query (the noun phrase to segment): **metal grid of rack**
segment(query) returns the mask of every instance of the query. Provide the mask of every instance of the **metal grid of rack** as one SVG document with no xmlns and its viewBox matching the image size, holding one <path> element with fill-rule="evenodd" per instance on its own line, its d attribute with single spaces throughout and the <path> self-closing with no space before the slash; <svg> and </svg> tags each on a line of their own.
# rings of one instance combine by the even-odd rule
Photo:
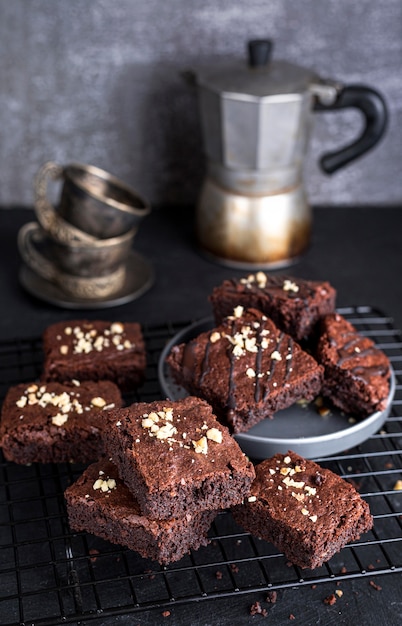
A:
<svg viewBox="0 0 402 626">
<path fill-rule="evenodd" d="M 38 626 L 89 620 L 102 613 L 104 617 L 138 613 L 147 609 L 214 598 L 265 590 L 402 571 L 402 492 L 394 489 L 396 481 L 402 479 L 402 334 L 393 327 L 392 319 L 369 307 L 357 307 L 340 310 L 360 331 L 373 339 L 390 357 L 396 376 L 396 391 L 390 415 L 381 430 L 359 446 L 336 456 L 314 459 L 356 485 L 361 495 L 369 502 L 374 518 L 374 528 L 359 541 L 348 546 L 323 566 L 314 570 L 300 570 L 286 561 L 285 557 L 269 544 L 250 535 L 237 526 L 229 512 L 219 513 L 211 528 L 209 545 L 166 567 L 161 567 L 129 550 L 111 544 L 89 534 L 70 532 L 63 497 L 64 488 L 82 473 L 83 467 L 69 464 L 20 466 L 0 459 L 0 623 L 7 626 L 31 622 Z M 0 344 L 0 402 L 10 385 L 35 380 L 41 372 L 42 355 L 40 338 L 4 342 Z M 148 351 L 147 381 L 137 394 L 127 398 L 129 402 L 138 400 L 149 401 L 160 397 L 157 369 L 159 355 L 167 340 L 188 324 L 178 323 L 143 329 Z"/>
</svg>

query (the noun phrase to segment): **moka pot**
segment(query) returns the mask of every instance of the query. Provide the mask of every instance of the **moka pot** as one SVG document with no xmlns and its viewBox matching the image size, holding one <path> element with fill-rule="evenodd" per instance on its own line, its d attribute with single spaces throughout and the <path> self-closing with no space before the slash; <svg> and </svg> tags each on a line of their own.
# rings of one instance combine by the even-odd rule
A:
<svg viewBox="0 0 402 626">
<path fill-rule="evenodd" d="M 239 268 L 279 268 L 293 263 L 308 248 L 312 227 L 312 213 L 303 183 L 303 167 L 315 111 L 334 111 L 349 107 L 358 108 L 364 115 L 364 128 L 359 138 L 341 149 L 324 155 L 321 160 L 321 169 L 330 174 L 367 152 L 380 140 L 386 128 L 387 114 L 384 98 L 375 90 L 363 85 L 345 85 L 320 78 L 315 72 L 284 61 L 271 60 L 271 42 L 267 40 L 253 40 L 248 43 L 248 63 L 217 64 L 196 72 L 205 153 L 207 160 L 207 174 L 202 187 L 196 211 L 196 228 L 199 244 L 207 255 L 224 264 Z"/>
</svg>

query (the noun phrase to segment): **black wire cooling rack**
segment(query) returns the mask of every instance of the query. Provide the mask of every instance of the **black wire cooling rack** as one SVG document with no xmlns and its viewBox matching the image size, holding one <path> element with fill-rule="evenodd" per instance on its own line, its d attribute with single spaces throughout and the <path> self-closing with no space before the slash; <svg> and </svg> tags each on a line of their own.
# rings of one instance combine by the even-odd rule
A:
<svg viewBox="0 0 402 626">
<path fill-rule="evenodd" d="M 82 466 L 68 464 L 20 466 L 6 461 L 0 455 L 0 623 L 4 626 L 33 623 L 37 626 L 76 622 L 102 616 L 130 615 L 153 608 L 214 598 L 337 580 L 402 571 L 402 492 L 394 489 L 396 482 L 402 479 L 402 337 L 390 318 L 367 306 L 340 310 L 362 333 L 371 337 L 390 357 L 396 376 L 396 392 L 390 415 L 380 432 L 357 447 L 341 454 L 316 460 L 353 483 L 369 504 L 375 520 L 373 530 L 359 541 L 348 546 L 323 566 L 314 570 L 300 570 L 291 564 L 269 544 L 244 532 L 234 522 L 229 512 L 220 513 L 210 529 L 211 543 L 168 567 L 161 567 L 129 550 L 115 546 L 88 534 L 70 532 L 63 497 L 64 490 L 83 470 Z M 35 380 L 41 372 L 42 355 L 40 338 L 6 341 L 0 344 L 0 402 L 11 385 Z M 147 381 L 137 395 L 126 399 L 130 402 L 138 400 L 149 401 L 161 397 L 157 374 L 158 358 L 166 342 L 188 323 L 177 323 L 143 329 L 148 351 Z"/>
</svg>

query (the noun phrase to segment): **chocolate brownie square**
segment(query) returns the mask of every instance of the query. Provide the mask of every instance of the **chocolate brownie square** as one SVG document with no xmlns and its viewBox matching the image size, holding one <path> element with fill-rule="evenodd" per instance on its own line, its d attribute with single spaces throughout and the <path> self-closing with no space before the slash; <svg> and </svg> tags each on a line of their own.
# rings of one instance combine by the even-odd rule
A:
<svg viewBox="0 0 402 626">
<path fill-rule="evenodd" d="M 241 305 L 245 308 L 255 308 L 260 310 L 274 321 L 277 326 L 298 341 L 308 337 L 313 334 L 316 324 L 322 316 L 335 311 L 336 290 L 327 282 L 307 280 L 283 275 L 271 275 L 260 271 L 245 278 L 225 280 L 220 286 L 215 287 L 209 298 L 212 306 L 216 322 L 220 324 L 225 317 L 231 314 L 237 305 Z"/>
<path fill-rule="evenodd" d="M 198 511 L 186 514 L 183 518 L 174 518 L 162 521 L 150 519 L 143 515 L 135 497 L 119 477 L 117 469 L 110 461 L 103 460 L 89 466 L 77 481 L 65 490 L 67 510 L 70 525 L 73 530 L 89 532 L 113 543 L 123 545 L 134 551 L 163 565 L 179 560 L 186 554 L 208 543 L 207 533 L 216 513 L 215 511 Z"/>
<path fill-rule="evenodd" d="M 77 320 L 59 322 L 50 326 L 43 333 L 43 347 L 45 356 L 43 376 L 43 380 L 55 380 L 62 382 L 77 378 L 81 380 L 110 380 L 118 385 L 123 391 L 129 391 L 137 387 L 143 382 L 146 363 L 145 345 L 139 323 Z"/>
<path fill-rule="evenodd" d="M 191 393 L 208 401 L 221 421 L 229 426 L 234 433 L 246 431 L 264 418 L 272 418 L 275 412 L 288 407 L 299 399 L 312 400 L 321 390 L 323 368 L 288 335 L 278 329 L 272 320 L 256 309 L 243 310 L 239 305 L 219 326 L 198 336 L 186 344 L 181 344 L 172 348 L 167 360 L 175 380 Z"/>
<path fill-rule="evenodd" d="M 105 413 L 103 433 L 106 451 L 118 468 L 119 474 L 137 499 L 143 515 L 155 519 L 168 519 L 172 517 L 182 517 L 200 510 L 219 510 L 240 502 L 248 491 L 255 474 L 253 466 L 224 426 L 217 422 L 211 408 L 206 402 L 194 397 L 188 397 L 179 401 L 166 400 L 149 403 L 136 403 L 126 408 Z"/>
<path fill-rule="evenodd" d="M 43 463 L 78 462 L 96 461 L 103 452 L 103 443 L 100 434 L 100 414 L 106 410 L 122 406 L 122 400 L 119 388 L 109 381 L 93 382 L 80 382 L 75 380 L 70 383 L 63 384 L 56 382 L 42 383 L 23 383 L 10 388 L 5 398 L 2 408 L 0 430 L 0 444 L 7 460 L 22 464 L 37 462 Z"/>
<path fill-rule="evenodd" d="M 278 454 L 256 466 L 256 478 L 252 486 L 250 495 L 243 504 L 232 509 L 234 518 L 239 525 L 252 534 L 274 544 L 277 549 L 283 552 L 288 560 L 302 568 L 315 568 L 327 561 L 348 543 L 357 539 L 372 528 L 373 521 L 367 502 L 362 499 L 351 484 L 329 470 L 292 452 L 285 455 Z"/>
<path fill-rule="evenodd" d="M 360 334 L 351 323 L 338 313 L 324 317 L 321 323 L 321 333 L 316 352 L 316 358 L 324 367 L 324 380 L 322 392 L 326 397 L 330 398 L 333 403 L 347 413 L 360 417 L 366 417 L 372 413 L 386 408 L 390 387 L 390 361 L 383 351 L 376 347 L 372 340 Z"/>
</svg>

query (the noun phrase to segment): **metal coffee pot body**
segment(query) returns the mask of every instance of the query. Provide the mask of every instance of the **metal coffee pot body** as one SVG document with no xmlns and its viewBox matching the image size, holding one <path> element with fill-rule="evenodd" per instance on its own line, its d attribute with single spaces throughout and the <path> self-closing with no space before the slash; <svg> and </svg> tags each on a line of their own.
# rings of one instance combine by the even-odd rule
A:
<svg viewBox="0 0 402 626">
<path fill-rule="evenodd" d="M 384 133 L 387 117 L 385 104 L 379 92 L 364 86 L 345 86 L 332 81 L 323 80 L 312 71 L 286 62 L 270 60 L 271 42 L 267 40 L 249 41 L 249 62 L 207 68 L 196 73 L 205 152 L 207 159 L 207 173 L 196 209 L 196 226 L 199 243 L 208 255 L 227 265 L 242 268 L 286 266 L 296 260 L 309 245 L 312 225 L 312 215 L 303 183 L 303 167 L 315 111 L 331 111 L 351 106 L 359 108 L 365 116 L 365 127 L 360 137 L 351 144 L 335 152 L 322 156 L 321 166 L 328 174 L 336 171 L 374 146 Z"/>
</svg>

